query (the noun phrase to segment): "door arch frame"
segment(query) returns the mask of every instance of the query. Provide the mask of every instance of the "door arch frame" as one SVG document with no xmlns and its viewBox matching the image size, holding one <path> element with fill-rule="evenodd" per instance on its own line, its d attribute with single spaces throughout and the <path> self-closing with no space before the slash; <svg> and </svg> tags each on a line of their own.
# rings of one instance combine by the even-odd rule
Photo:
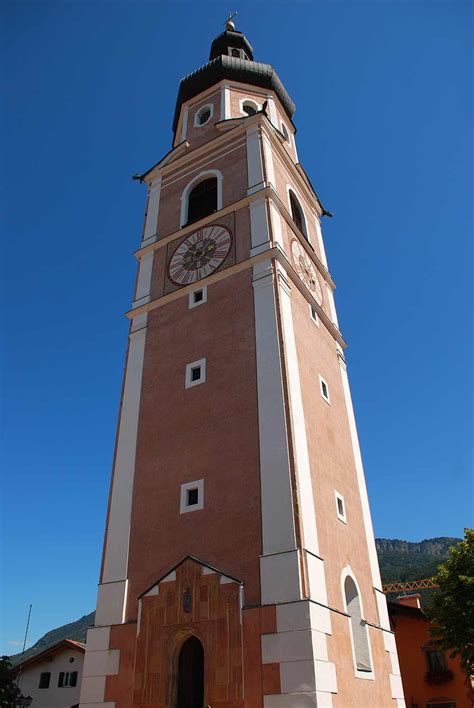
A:
<svg viewBox="0 0 474 708">
<path fill-rule="evenodd" d="M 170 644 L 170 651 L 168 655 L 167 667 L 168 671 L 166 708 L 176 708 L 178 696 L 178 681 L 179 659 L 181 650 L 186 641 L 194 636 L 201 644 L 203 649 L 203 706 L 208 704 L 207 696 L 208 686 L 207 647 L 205 640 L 201 633 L 193 629 L 181 629 L 175 636 L 174 639 Z"/>
</svg>

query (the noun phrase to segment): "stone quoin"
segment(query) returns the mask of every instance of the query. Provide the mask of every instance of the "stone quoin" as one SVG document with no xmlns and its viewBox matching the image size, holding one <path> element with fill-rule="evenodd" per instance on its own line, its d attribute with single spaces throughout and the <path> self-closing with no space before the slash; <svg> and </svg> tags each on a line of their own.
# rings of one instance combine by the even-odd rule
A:
<svg viewBox="0 0 474 708">
<path fill-rule="evenodd" d="M 295 105 L 271 65 L 255 62 L 250 41 L 229 22 L 212 44 L 209 62 L 181 80 L 174 118 L 172 150 L 139 178 L 148 190 L 135 293 L 129 316 L 130 330 L 94 627 L 88 631 L 80 700 L 80 708 L 204 708 L 278 708 L 314 706 L 329 708 L 401 708 L 405 706 L 395 644 L 382 588 L 344 353 L 346 345 L 339 329 L 321 229 L 326 212 L 298 159 L 293 118 Z"/>
</svg>

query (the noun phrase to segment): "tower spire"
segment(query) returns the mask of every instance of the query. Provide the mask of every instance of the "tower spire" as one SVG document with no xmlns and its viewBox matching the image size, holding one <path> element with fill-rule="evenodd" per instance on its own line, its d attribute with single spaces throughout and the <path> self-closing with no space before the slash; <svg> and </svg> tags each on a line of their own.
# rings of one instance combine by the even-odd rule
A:
<svg viewBox="0 0 474 708">
<path fill-rule="evenodd" d="M 234 13 L 229 12 L 229 16 L 227 20 L 226 20 L 224 24 L 227 31 L 234 31 L 235 29 L 235 23 L 233 22 L 233 18 L 237 16 L 238 12 L 234 12 Z"/>
</svg>

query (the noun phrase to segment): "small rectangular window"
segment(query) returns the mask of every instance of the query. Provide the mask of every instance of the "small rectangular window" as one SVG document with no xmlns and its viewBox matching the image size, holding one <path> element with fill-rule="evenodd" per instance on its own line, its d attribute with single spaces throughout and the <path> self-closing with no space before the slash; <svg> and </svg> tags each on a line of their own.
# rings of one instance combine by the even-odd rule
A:
<svg viewBox="0 0 474 708">
<path fill-rule="evenodd" d="M 428 651 L 428 660 L 429 668 L 432 673 L 441 673 L 447 670 L 448 667 L 444 653 L 440 651 Z"/>
<path fill-rule="evenodd" d="M 336 511 L 338 519 L 339 519 L 345 523 L 347 523 L 345 504 L 343 496 L 339 492 L 335 491 L 336 507 Z"/>
<path fill-rule="evenodd" d="M 330 402 L 329 390 L 327 382 L 320 376 L 319 375 L 320 382 L 321 394 L 324 399 L 327 403 L 331 403 Z"/>
<path fill-rule="evenodd" d="M 180 495 L 180 514 L 196 511 L 204 508 L 204 480 L 203 479 L 181 484 Z"/>
<path fill-rule="evenodd" d="M 58 687 L 64 687 L 65 685 L 65 672 L 61 672 L 59 673 L 58 682 Z"/>
<path fill-rule="evenodd" d="M 39 689 L 48 689 L 50 685 L 50 683 L 51 673 L 49 672 L 43 672 L 40 674 Z"/>
<path fill-rule="evenodd" d="M 310 309 L 310 314 L 311 318 L 315 324 L 319 326 L 319 320 L 316 309 L 313 305 L 309 305 Z"/>
<path fill-rule="evenodd" d="M 189 309 L 191 309 L 206 302 L 207 302 L 207 286 L 204 286 L 194 291 L 189 294 L 189 304 L 188 302 Z"/>
<path fill-rule="evenodd" d="M 185 382 L 185 387 L 189 388 L 205 382 L 206 378 L 206 359 L 204 358 L 186 365 L 186 369 Z"/>
</svg>

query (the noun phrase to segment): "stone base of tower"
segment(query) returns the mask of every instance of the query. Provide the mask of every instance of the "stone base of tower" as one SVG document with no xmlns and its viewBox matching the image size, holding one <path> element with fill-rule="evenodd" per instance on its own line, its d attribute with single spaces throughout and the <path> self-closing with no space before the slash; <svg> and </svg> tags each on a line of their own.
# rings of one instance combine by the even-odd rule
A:
<svg viewBox="0 0 474 708">
<path fill-rule="evenodd" d="M 378 627 L 370 628 L 375 670 L 369 681 L 355 676 L 345 613 L 334 612 L 322 604 L 308 599 L 255 607 L 242 607 L 243 594 L 240 582 L 193 558 L 188 558 L 154 584 L 137 602 L 137 620 L 110 626 L 97 626 L 89 629 L 79 708 L 176 708 L 180 682 L 179 667 L 180 654 L 185 643 L 193 636 L 203 646 L 203 664 L 204 706 L 215 708 L 363 708 L 403 708 L 404 704 L 400 678 L 396 666 L 390 664 L 393 634 Z"/>
<path fill-rule="evenodd" d="M 275 606 L 275 624 L 273 632 L 264 634 L 262 638 L 262 667 L 272 666 L 274 671 L 279 675 L 279 691 L 264 691 L 264 707 L 269 708 L 276 708 L 294 705 L 309 706 L 332 706 L 332 694 L 337 692 L 336 667 L 328 658 L 326 633 L 330 631 L 329 610 L 307 600 L 296 602 L 286 603 Z"/>
</svg>

